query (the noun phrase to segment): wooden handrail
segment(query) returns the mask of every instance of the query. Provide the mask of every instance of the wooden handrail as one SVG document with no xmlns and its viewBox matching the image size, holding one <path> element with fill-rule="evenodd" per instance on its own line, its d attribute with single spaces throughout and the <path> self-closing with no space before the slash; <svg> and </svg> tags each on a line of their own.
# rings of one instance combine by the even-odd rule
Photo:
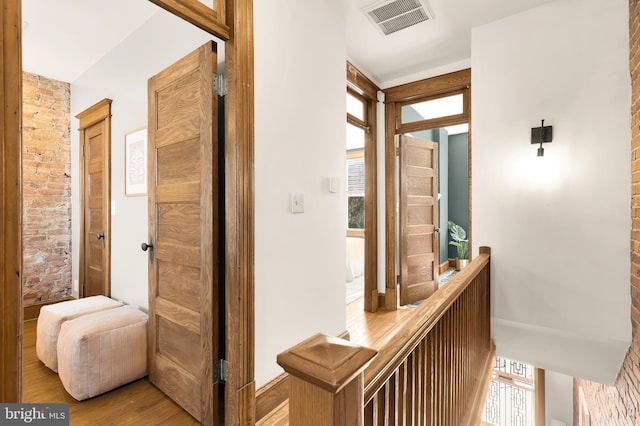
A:
<svg viewBox="0 0 640 426">
<path fill-rule="evenodd" d="M 491 251 L 489 247 L 481 247 L 479 256 L 473 259 L 470 264 L 452 278 L 446 285 L 439 289 L 419 306 L 414 314 L 405 319 L 398 327 L 393 337 L 384 347 L 380 348 L 377 356 L 365 371 L 365 403 L 369 401 L 391 376 L 400 365 L 424 338 L 454 302 L 471 283 L 474 279 L 489 262 Z"/>
<path fill-rule="evenodd" d="M 395 331 L 377 351 L 324 335 L 317 335 L 278 355 L 278 363 L 290 374 L 289 425 L 320 426 L 409 424 L 414 425 L 474 425 L 479 423 L 495 356 L 495 347 L 490 338 L 490 248 L 482 247 L 479 255 L 462 271 L 415 309 L 414 313 L 396 325 Z"/>
</svg>

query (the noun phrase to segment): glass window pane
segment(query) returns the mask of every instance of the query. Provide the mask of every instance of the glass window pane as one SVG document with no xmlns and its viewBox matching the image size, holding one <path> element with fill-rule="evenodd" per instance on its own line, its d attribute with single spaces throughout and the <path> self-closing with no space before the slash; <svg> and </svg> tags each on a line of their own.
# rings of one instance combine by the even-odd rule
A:
<svg viewBox="0 0 640 426">
<path fill-rule="evenodd" d="M 348 199 L 348 229 L 364 229 L 364 196 L 349 196 Z"/>
<path fill-rule="evenodd" d="M 358 157 L 360 158 L 347 159 L 347 194 L 359 195 L 364 194 L 365 188 L 365 166 L 364 157 Z"/>
<path fill-rule="evenodd" d="M 357 118 L 364 121 L 364 102 L 349 93 L 347 93 L 347 113 L 348 113 Z"/>
<path fill-rule="evenodd" d="M 365 144 L 365 134 L 364 130 L 348 123 L 346 125 L 346 150 L 363 149 Z"/>
<path fill-rule="evenodd" d="M 535 419 L 534 400 L 535 396 L 534 373 L 535 367 L 503 358 L 496 357 L 493 375 L 488 394 L 483 416 L 483 420 L 489 424 L 500 426 L 520 425 L 525 426 L 535 426 Z"/>
<path fill-rule="evenodd" d="M 463 94 L 456 95 L 440 98 L 403 106 L 401 111 L 402 117 L 402 123 L 408 123 L 425 120 L 461 114 L 463 113 Z"/>
</svg>

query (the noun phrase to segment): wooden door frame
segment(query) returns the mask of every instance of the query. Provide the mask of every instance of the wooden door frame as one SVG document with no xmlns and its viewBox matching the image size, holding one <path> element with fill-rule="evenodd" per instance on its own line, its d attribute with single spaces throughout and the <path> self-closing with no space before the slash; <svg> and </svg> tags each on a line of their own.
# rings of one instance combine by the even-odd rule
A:
<svg viewBox="0 0 640 426">
<path fill-rule="evenodd" d="M 364 294 L 364 311 L 377 312 L 379 296 L 377 283 L 378 279 L 378 230 L 377 221 L 378 217 L 377 208 L 377 104 L 378 100 L 377 94 L 380 90 L 374 83 L 352 64 L 348 60 L 346 66 L 347 82 L 361 92 L 361 96 L 366 99 L 366 113 L 368 130 L 365 134 L 364 158 L 365 164 L 365 224 L 364 233 L 365 237 Z"/>
<path fill-rule="evenodd" d="M 182 13 L 174 8 L 181 5 L 193 10 L 200 8 L 198 0 L 149 0 L 174 14 L 226 41 L 225 48 L 225 68 L 227 72 L 228 93 L 224 98 L 225 140 L 224 144 L 225 214 L 225 304 L 226 356 L 229 367 L 225 390 L 225 424 L 255 424 L 255 382 L 254 378 L 255 348 L 254 313 L 255 309 L 254 274 L 254 198 L 254 59 L 253 0 L 215 0 L 220 13 L 218 23 L 228 27 L 228 34 L 210 25 L 211 13 Z"/>
<path fill-rule="evenodd" d="M 110 209 L 111 199 L 111 107 L 112 100 L 105 98 L 75 116 L 79 120 L 80 144 L 80 183 L 79 187 L 80 197 L 80 225 L 79 270 L 79 298 L 84 297 L 84 289 L 87 278 L 85 274 L 86 266 L 85 252 L 86 246 L 85 236 L 86 226 L 86 217 L 85 210 L 89 202 L 85 198 L 85 176 L 88 172 L 85 167 L 85 158 L 83 152 L 83 148 L 85 144 L 85 133 L 86 129 L 104 120 L 103 165 L 103 222 L 104 244 L 103 263 L 104 295 L 110 297 L 111 284 L 110 277 L 111 219 Z"/>
<path fill-rule="evenodd" d="M 225 423 L 229 425 L 240 425 L 255 424 L 255 392 L 254 367 L 255 353 L 254 302 L 255 298 L 254 285 L 254 241 L 255 231 L 254 222 L 254 59 L 253 0 L 226 0 L 226 22 L 230 29 L 230 38 L 225 47 L 225 64 L 228 80 L 228 93 L 225 97 L 225 132 L 224 160 L 225 174 L 225 268 L 226 354 L 229 365 L 229 374 L 225 391 Z"/>
<path fill-rule="evenodd" d="M 396 148 L 395 139 L 396 135 L 403 133 L 405 129 L 399 122 L 399 115 L 402 104 L 410 101 L 414 101 L 466 91 L 464 113 L 454 119 L 449 118 L 429 120 L 428 122 L 421 122 L 422 126 L 412 123 L 410 131 L 424 130 L 457 124 L 469 123 L 468 153 L 469 157 L 468 176 L 469 220 L 468 232 L 469 238 L 469 251 L 471 255 L 471 171 L 471 150 L 472 146 L 471 129 L 471 104 L 470 100 L 471 84 L 471 68 L 390 88 L 384 90 L 385 98 L 385 272 L 386 282 L 385 286 L 384 309 L 389 310 L 396 310 L 398 306 L 396 253 L 397 247 L 395 200 L 396 194 Z"/>
<path fill-rule="evenodd" d="M 2 35 L 0 51 L 0 126 L 2 137 L 1 141 L 0 158 L 2 170 L 0 174 L 1 199 L 0 204 L 0 239 L 3 243 L 0 250 L 2 260 L 0 294 L 0 344 L 2 351 L 0 358 L 0 402 L 17 402 L 21 401 L 22 385 L 22 347 L 22 252 L 22 138 L 21 134 L 22 104 L 21 21 L 21 0 L 2 0 L 0 8 L 0 31 Z"/>
<path fill-rule="evenodd" d="M 230 30 L 230 38 L 225 50 L 230 93 L 225 97 L 225 161 L 226 245 L 225 249 L 227 342 L 226 348 L 230 368 L 225 395 L 226 424 L 255 424 L 254 337 L 254 120 L 253 57 L 253 0 L 226 0 L 225 17 Z M 22 321 L 21 269 L 22 259 L 21 226 L 21 120 L 22 99 L 21 90 L 21 0 L 2 0 L 0 11 L 2 46 L 0 53 L 0 79 L 3 90 L 0 95 L 0 116 L 2 121 L 3 175 L 8 181 L 2 181 L 2 214 L 0 231 L 3 242 L 2 299 L 0 306 L 2 316 L 0 341 L 3 347 L 0 368 L 3 377 L 0 392 L 0 400 L 7 402 L 21 400 L 21 357 Z"/>
</svg>

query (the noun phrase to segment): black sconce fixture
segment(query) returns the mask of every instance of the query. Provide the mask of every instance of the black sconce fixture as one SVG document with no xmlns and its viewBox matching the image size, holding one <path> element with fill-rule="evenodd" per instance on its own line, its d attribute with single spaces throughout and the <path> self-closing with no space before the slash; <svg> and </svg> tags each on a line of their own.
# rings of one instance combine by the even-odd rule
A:
<svg viewBox="0 0 640 426">
<path fill-rule="evenodd" d="M 553 126 L 544 126 L 544 118 L 542 121 L 541 127 L 536 127 L 531 129 L 531 144 L 541 144 L 537 151 L 537 156 L 539 157 L 544 156 L 544 149 L 542 145 L 544 143 L 548 143 L 552 142 L 553 136 Z"/>
</svg>

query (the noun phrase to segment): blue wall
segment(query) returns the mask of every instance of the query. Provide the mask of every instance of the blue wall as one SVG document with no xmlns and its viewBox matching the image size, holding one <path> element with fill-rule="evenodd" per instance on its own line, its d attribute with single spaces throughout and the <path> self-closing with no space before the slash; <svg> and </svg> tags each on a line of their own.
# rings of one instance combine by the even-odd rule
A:
<svg viewBox="0 0 640 426">
<path fill-rule="evenodd" d="M 469 222 L 468 211 L 469 213 L 468 196 L 468 133 L 455 134 L 448 137 L 448 205 L 449 219 L 463 227 L 469 236 Z M 452 246 L 448 246 L 448 253 L 450 258 L 455 258 L 457 254 L 456 248 Z"/>
</svg>

